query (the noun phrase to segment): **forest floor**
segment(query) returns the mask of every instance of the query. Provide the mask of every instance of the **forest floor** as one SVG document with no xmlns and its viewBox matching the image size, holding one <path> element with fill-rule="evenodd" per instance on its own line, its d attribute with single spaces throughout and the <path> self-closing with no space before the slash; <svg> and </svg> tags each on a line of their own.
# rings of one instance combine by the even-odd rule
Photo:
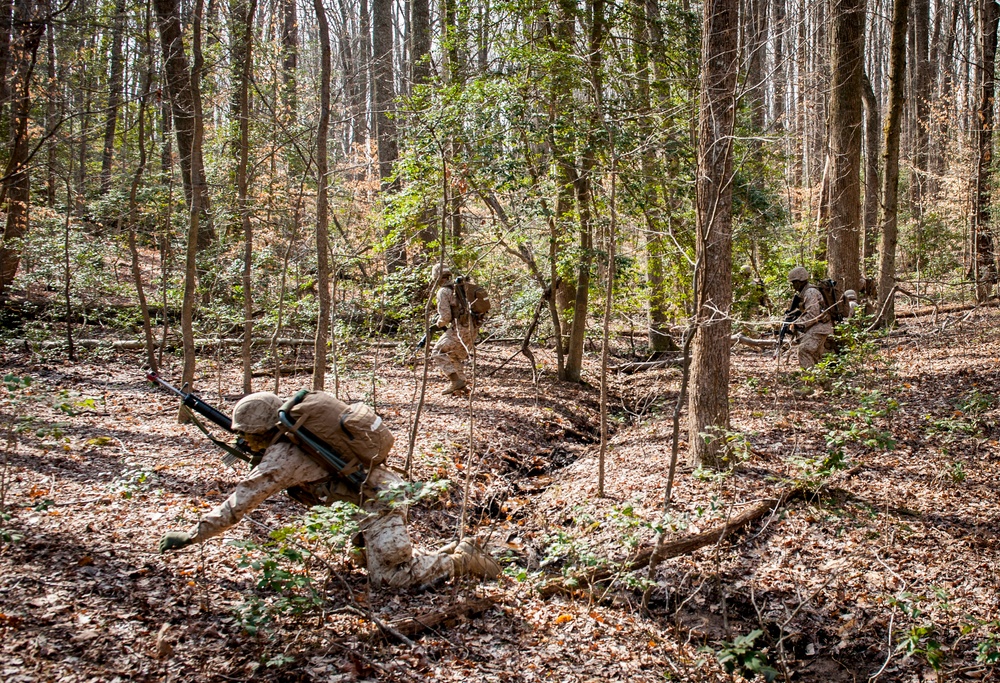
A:
<svg viewBox="0 0 1000 683">
<path fill-rule="evenodd" d="M 734 681 L 719 663 L 720 655 L 749 676 L 769 663 L 781 681 L 997 680 L 1000 643 L 1000 315 L 991 308 L 940 319 L 904 319 L 905 334 L 859 344 L 815 374 L 800 378 L 765 352 L 733 350 L 731 468 L 719 474 L 692 469 L 684 441 L 666 533 L 669 541 L 727 526 L 742 513 L 764 503 L 768 513 L 723 540 L 661 562 L 652 580 L 625 567 L 654 542 L 661 523 L 679 371 L 673 368 L 612 377 L 604 498 L 598 495 L 599 366 L 587 366 L 583 386 L 556 383 L 549 352 L 536 350 L 544 372 L 536 384 L 514 346 L 486 343 L 477 352 L 478 385 L 470 400 L 439 395 L 444 382 L 432 371 L 415 444 L 413 478 L 452 483 L 410 510 L 412 536 L 422 546 L 438 546 L 456 536 L 468 484 L 467 521 L 507 567 L 502 578 L 483 584 L 461 580 L 418 591 L 373 591 L 337 546 L 317 539 L 297 521 L 305 511 L 282 495 L 269 500 L 221 538 L 164 557 L 155 548 L 162 532 L 184 529 L 227 496 L 242 474 L 221 464 L 218 451 L 191 425 L 177 425 L 177 399 L 143 381 L 142 355 L 89 350 L 78 362 L 12 348 L 0 351 L 3 373 L 32 379 L 2 399 L 5 449 L 0 486 L 0 681 L 365 681 Z M 385 347 L 348 349 L 340 396 L 374 403 L 397 436 L 392 465 L 404 465 L 420 374 Z M 197 386 L 204 399 L 230 412 L 242 385 L 236 356 L 201 361 Z M 379 630 L 373 619 L 400 627 L 405 616 L 458 607 L 469 612 L 411 636 L 412 645 Z M 608 571 L 613 581 L 593 584 L 565 578 L 595 568 Z M 302 374 L 282 379 L 283 396 L 309 383 Z M 269 542 L 270 529 L 292 526 L 282 546 Z M 179 377 L 179 362 L 173 357 L 163 376 Z M 254 389 L 273 389 L 273 379 L 258 378 Z"/>
</svg>

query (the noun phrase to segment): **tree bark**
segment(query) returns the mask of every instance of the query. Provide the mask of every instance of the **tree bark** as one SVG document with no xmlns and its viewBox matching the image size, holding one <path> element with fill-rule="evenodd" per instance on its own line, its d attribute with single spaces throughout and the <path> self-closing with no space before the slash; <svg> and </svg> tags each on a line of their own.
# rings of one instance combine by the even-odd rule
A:
<svg viewBox="0 0 1000 683">
<path fill-rule="evenodd" d="M 882 195 L 883 208 L 881 230 L 879 279 L 878 284 L 878 311 L 884 311 L 882 322 L 890 325 L 894 319 L 894 301 L 886 302 L 895 286 L 895 258 L 898 230 L 897 226 L 900 131 L 904 104 L 906 37 L 909 0 L 895 0 L 893 7 L 890 50 L 889 91 L 888 111 L 886 116 L 883 167 L 884 171 Z"/>
<path fill-rule="evenodd" d="M 239 55 L 241 61 L 238 65 L 238 78 L 236 82 L 238 90 L 237 105 L 237 115 L 239 124 L 238 147 L 238 160 L 236 178 L 239 211 L 241 219 L 244 243 L 242 283 L 244 303 L 243 345 L 242 350 L 243 380 L 243 391 L 245 395 L 252 391 L 252 366 L 251 347 L 253 328 L 253 283 L 252 278 L 253 246 L 253 230 L 248 195 L 249 129 L 250 109 L 249 86 L 252 73 L 253 22 L 257 6 L 257 0 L 249 0 L 249 4 L 242 1 L 235 3 L 242 14 L 233 18 L 239 21 L 239 30 L 233 37 L 241 42 L 239 50 L 234 50 L 234 55 Z"/>
<path fill-rule="evenodd" d="M 580 251 L 573 319 L 565 368 L 565 380 L 578 383 L 582 377 L 583 349 L 588 316 L 590 273 L 593 249 L 593 183 L 592 176 L 596 163 L 597 148 L 603 127 L 602 76 L 602 52 L 605 32 L 604 11 L 604 0 L 591 0 L 591 30 L 588 47 L 589 87 L 591 109 L 585 147 L 581 155 L 581 167 L 578 173 L 574 170 L 573 184 L 576 196 L 580 235 L 579 247 Z"/>
<path fill-rule="evenodd" d="M 864 47 L 865 0 L 835 0 L 833 11 L 833 37 L 832 78 L 830 104 L 830 212 L 827 242 L 827 256 L 830 275 L 843 290 L 860 288 L 860 173 Z"/>
<path fill-rule="evenodd" d="M 183 364 L 182 381 L 193 390 L 196 361 L 193 326 L 194 311 L 197 286 L 197 256 L 203 233 L 201 225 L 204 178 L 199 164 L 191 164 L 192 182 L 185 266 L 185 273 L 182 309 Z M 188 91 L 191 96 L 190 109 L 191 139 L 190 158 L 201 160 L 202 156 L 203 124 L 199 89 L 193 85 L 200 81 L 203 58 L 201 47 L 201 22 L 204 0 L 196 0 L 192 22 L 192 40 L 193 62 L 188 79 Z M 179 421 L 187 421 L 186 414 L 181 410 Z M 161 19 L 160 26 L 162 40 L 164 23 Z M 153 0 L 157 5 L 165 0 Z M 180 43 L 172 43 L 176 47 Z"/>
<path fill-rule="evenodd" d="M 997 269 L 990 220 L 992 197 L 991 177 L 992 169 L 992 144 L 994 120 L 995 70 L 999 8 L 996 0 L 980 0 L 980 47 L 979 74 L 980 92 L 978 116 L 978 151 L 976 189 L 976 203 L 973 225 L 973 258 L 972 273 L 976 286 L 977 301 L 983 301 L 989 298 L 997 281 Z"/>
<path fill-rule="evenodd" d="M 867 74 L 864 75 L 863 82 L 863 99 L 865 111 L 864 176 L 864 189 L 862 258 L 863 270 L 873 264 L 873 258 L 876 252 L 875 244 L 878 238 L 879 182 L 879 161 L 881 125 L 880 107 Z"/>
<path fill-rule="evenodd" d="M 329 221 L 327 195 L 327 151 L 330 110 L 330 90 L 332 62 L 329 26 L 322 0 L 314 0 L 314 7 L 317 19 L 321 49 L 321 85 L 320 114 L 317 129 L 316 158 L 317 178 L 316 237 L 319 310 L 316 326 L 312 388 L 316 390 L 324 390 L 331 304 L 330 295 L 330 274 L 328 225 Z"/>
<path fill-rule="evenodd" d="M 738 0 L 709 0 L 705 6 L 702 34 L 702 63 L 699 122 L 695 294 L 695 331 L 689 397 L 689 451 L 693 462 L 702 467 L 720 467 L 725 457 L 725 433 L 729 428 L 728 391 L 730 368 L 730 311 L 732 299 L 732 203 L 733 147 L 738 59 Z"/>
<path fill-rule="evenodd" d="M 122 99 L 123 66 L 122 49 L 125 15 L 125 0 L 116 0 L 114 23 L 112 31 L 112 43 L 110 59 L 110 69 L 108 89 L 108 101 L 104 133 L 104 143 L 102 155 L 102 167 L 100 179 L 100 192 L 102 196 L 110 192 L 115 137 L 117 126 L 118 112 Z"/>
<path fill-rule="evenodd" d="M 207 183 L 204 174 L 204 164 L 200 141 L 195 144 L 196 130 L 200 124 L 197 120 L 196 100 L 200 99 L 200 74 L 197 81 L 188 66 L 181 29 L 179 0 L 152 0 L 156 13 L 164 64 L 165 85 L 171 104 L 172 122 L 176 135 L 186 202 L 192 207 L 196 202 L 200 211 L 197 249 L 205 249 L 214 239 L 214 231 L 210 219 L 210 202 Z"/>
<path fill-rule="evenodd" d="M 12 34 L 10 38 L 10 51 L 9 78 L 7 83 L 10 100 L 10 153 L 0 188 L 0 206 L 5 206 L 6 222 L 0 247 L 0 295 L 4 294 L 14 281 L 22 254 L 20 243 L 29 230 L 30 178 L 28 164 L 30 149 L 31 79 L 41 38 L 45 31 L 47 22 L 41 18 L 46 14 L 45 2 L 36 4 L 33 0 L 17 0 L 14 7 Z"/>
<path fill-rule="evenodd" d="M 372 61 L 379 174 L 382 194 L 399 191 L 399 182 L 393 179 L 393 167 L 398 157 L 397 131 L 393 117 L 395 93 L 394 85 L 392 0 L 372 0 L 373 23 L 372 42 Z M 386 266 L 389 274 L 406 266 L 405 237 L 401 235 L 389 236 L 392 242 L 386 253 Z"/>
</svg>

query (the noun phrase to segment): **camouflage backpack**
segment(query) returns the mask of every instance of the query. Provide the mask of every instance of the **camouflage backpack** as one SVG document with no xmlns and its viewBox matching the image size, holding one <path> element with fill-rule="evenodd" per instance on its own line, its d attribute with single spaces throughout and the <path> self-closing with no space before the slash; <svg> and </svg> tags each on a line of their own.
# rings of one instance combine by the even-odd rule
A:
<svg viewBox="0 0 1000 683">
<path fill-rule="evenodd" d="M 462 325 L 468 325 L 470 314 L 474 323 L 478 328 L 485 319 L 491 307 L 491 303 L 487 291 L 483 287 L 460 275 L 452 286 L 457 304 L 457 310 L 453 312 L 453 317 Z"/>
</svg>

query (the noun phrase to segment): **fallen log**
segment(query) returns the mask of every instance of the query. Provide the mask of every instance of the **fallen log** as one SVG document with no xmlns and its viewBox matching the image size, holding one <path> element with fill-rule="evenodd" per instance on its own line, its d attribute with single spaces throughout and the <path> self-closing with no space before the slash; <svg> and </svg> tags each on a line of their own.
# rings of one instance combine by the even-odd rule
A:
<svg viewBox="0 0 1000 683">
<path fill-rule="evenodd" d="M 762 501 L 730 519 L 725 523 L 707 531 L 683 537 L 663 544 L 658 549 L 655 545 L 645 547 L 629 562 L 625 566 L 612 569 L 602 568 L 572 577 L 560 577 L 547 582 L 538 591 L 541 596 L 546 598 L 558 593 L 573 592 L 575 585 L 601 583 L 621 574 L 646 568 L 652 560 L 656 564 L 666 559 L 688 554 L 709 545 L 715 544 L 786 503 L 790 499 L 804 493 L 804 489 L 797 487 L 783 491 L 777 498 Z"/>
<path fill-rule="evenodd" d="M 482 613 L 489 609 L 495 604 L 494 600 L 487 598 L 472 600 L 452 606 L 446 609 L 425 612 L 412 616 L 398 619 L 389 623 L 391 629 L 407 637 L 411 637 L 424 631 L 455 620 L 461 618 L 468 618 Z"/>
</svg>

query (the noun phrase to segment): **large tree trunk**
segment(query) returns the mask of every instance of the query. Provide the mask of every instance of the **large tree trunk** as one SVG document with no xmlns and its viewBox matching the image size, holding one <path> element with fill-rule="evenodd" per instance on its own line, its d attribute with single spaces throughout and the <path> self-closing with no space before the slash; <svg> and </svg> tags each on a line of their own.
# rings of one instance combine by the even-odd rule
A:
<svg viewBox="0 0 1000 683">
<path fill-rule="evenodd" d="M 730 311 L 732 299 L 732 203 L 733 147 L 738 59 L 738 0 L 709 0 L 705 5 L 702 35 L 702 63 L 699 124 L 695 293 L 695 333 L 690 383 L 689 414 L 689 452 L 694 463 L 703 467 L 720 467 L 725 457 L 725 433 L 729 428 L 728 391 L 730 368 Z"/>
<path fill-rule="evenodd" d="M 118 109 L 121 104 L 122 98 L 123 65 L 122 48 L 125 17 L 125 0 L 116 0 L 110 60 L 110 71 L 108 87 L 108 106 L 105 120 L 104 141 L 102 156 L 102 167 L 100 179 L 100 192 L 103 196 L 110 191 L 112 167 L 114 155 L 114 145 L 118 116 Z"/>
<path fill-rule="evenodd" d="M 989 297 L 997 280 L 997 271 L 990 220 L 991 196 L 992 144 L 994 117 L 995 73 L 999 8 L 996 0 L 980 0 L 980 34 L 981 38 L 979 68 L 980 95 L 978 117 L 978 153 L 976 191 L 976 204 L 973 229 L 973 256 L 972 274 L 976 284 L 977 300 L 982 301 Z"/>
<path fill-rule="evenodd" d="M 4 294 L 15 278 L 22 256 L 20 241 L 29 231 L 30 180 L 28 163 L 30 142 L 29 124 L 31 109 L 31 78 L 42 36 L 45 32 L 46 22 L 43 18 L 47 10 L 44 2 L 36 4 L 33 0 L 17 0 L 14 9 L 12 34 L 10 38 L 10 51 L 9 78 L 7 84 L 11 104 L 10 117 L 10 154 L 0 187 L 0 205 L 6 209 L 6 222 L 0 247 L 0 295 Z"/>
<path fill-rule="evenodd" d="M 830 191 L 830 210 L 827 252 L 830 276 L 844 289 L 860 289 L 860 166 L 862 131 L 862 108 L 865 8 L 864 0 L 834 0 L 834 16 L 832 74 L 830 105 L 830 155 L 831 162 Z"/>
<path fill-rule="evenodd" d="M 322 0 L 313 0 L 317 19 L 321 48 L 321 84 L 320 115 L 317 128 L 316 159 L 317 178 L 316 235 L 317 263 L 317 283 L 319 298 L 319 310 L 316 328 L 312 388 L 316 390 L 324 389 L 331 305 L 328 225 L 327 178 L 327 151 L 330 110 L 330 91 L 332 60 L 329 28 Z"/>
<path fill-rule="evenodd" d="M 904 102 L 905 65 L 907 22 L 909 0 L 894 0 L 890 49 L 889 98 L 885 129 L 882 202 L 883 208 L 881 231 L 879 279 L 878 283 L 879 311 L 885 310 L 881 320 L 890 325 L 894 318 L 894 301 L 885 302 L 891 296 L 895 283 L 895 258 L 898 230 L 897 222 L 900 133 Z"/>
<path fill-rule="evenodd" d="M 189 207 L 197 203 L 201 213 L 199 217 L 198 250 L 206 248 L 215 237 L 210 218 L 210 205 L 207 182 L 204 176 L 204 165 L 200 142 L 195 145 L 196 127 L 196 100 L 200 95 L 197 91 L 199 87 L 188 67 L 181 30 L 179 0 L 152 0 L 156 12 L 164 63 L 165 85 L 171 104 L 173 127 L 176 133 L 185 197 Z"/>
<path fill-rule="evenodd" d="M 393 167 L 398 157 L 398 148 L 396 126 L 392 116 L 394 111 L 394 92 L 392 0 L 372 0 L 373 22 L 372 45 L 373 51 L 372 60 L 374 83 L 374 98 L 379 168 L 382 194 L 398 191 L 398 181 L 392 179 Z M 405 236 L 395 235 L 386 253 L 387 272 L 394 272 L 406 265 Z"/>
</svg>

